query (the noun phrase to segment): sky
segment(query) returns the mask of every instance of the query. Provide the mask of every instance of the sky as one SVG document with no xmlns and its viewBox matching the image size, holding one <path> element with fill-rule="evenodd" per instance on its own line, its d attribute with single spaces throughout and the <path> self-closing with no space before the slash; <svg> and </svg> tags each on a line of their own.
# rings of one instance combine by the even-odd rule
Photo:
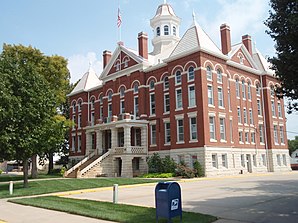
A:
<svg viewBox="0 0 298 223">
<path fill-rule="evenodd" d="M 122 19 L 121 32 L 121 39 L 127 47 L 137 49 L 137 34 L 142 31 L 148 33 L 150 40 L 154 34 L 150 25 L 150 20 L 155 14 L 157 7 L 165 0 L 111 0 L 107 1 L 101 0 L 0 0 L 0 43 L 15 44 L 30 45 L 39 49 L 46 55 L 60 55 L 68 59 L 68 65 L 71 75 L 71 81 L 76 82 L 88 69 L 90 61 L 98 76 L 102 70 L 102 51 L 107 50 L 114 51 L 120 38 L 119 31 L 117 27 L 117 12 L 120 5 Z M 221 24 L 227 23 L 231 29 L 232 45 L 241 42 L 242 35 L 248 34 L 252 36 L 252 40 L 265 57 L 273 56 L 275 52 L 274 42 L 264 31 L 268 28 L 263 24 L 269 14 L 269 0 L 166 0 L 172 6 L 177 16 L 181 18 L 180 37 L 192 25 L 192 13 L 195 12 L 197 22 L 207 33 L 220 49 L 220 33 L 219 28 Z M 287 115 L 287 129 L 289 139 L 298 134 L 298 113 Z M 151 43 L 148 49 L 152 49 Z"/>
</svg>

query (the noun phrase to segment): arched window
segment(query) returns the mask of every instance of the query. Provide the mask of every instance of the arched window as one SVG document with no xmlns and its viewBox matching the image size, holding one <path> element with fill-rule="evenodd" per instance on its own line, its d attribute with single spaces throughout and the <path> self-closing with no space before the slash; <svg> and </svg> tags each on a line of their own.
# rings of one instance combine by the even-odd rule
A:
<svg viewBox="0 0 298 223">
<path fill-rule="evenodd" d="M 129 59 L 130 58 L 126 57 L 123 62 L 124 63 L 124 67 L 127 68 L 128 67 Z"/>
<path fill-rule="evenodd" d="M 210 67 L 211 66 L 207 66 L 206 71 L 207 69 L 207 78 L 208 80 L 212 80 L 212 71 Z"/>
<path fill-rule="evenodd" d="M 245 86 L 245 82 L 246 81 L 242 80 L 242 96 L 244 100 L 246 97 L 246 91 Z"/>
<path fill-rule="evenodd" d="M 72 105 L 72 110 L 74 114 L 76 111 L 76 102 L 73 102 Z"/>
<path fill-rule="evenodd" d="M 126 88 L 122 87 L 120 89 L 120 97 L 124 97 L 125 93 L 125 89 Z"/>
<path fill-rule="evenodd" d="M 270 88 L 270 93 L 273 98 L 275 95 L 275 90 L 273 85 L 271 85 Z"/>
<path fill-rule="evenodd" d="M 176 84 L 181 84 L 182 79 L 181 78 L 181 71 L 179 70 L 177 71 L 176 72 L 176 76 L 175 74 L 176 78 Z"/>
<path fill-rule="evenodd" d="M 78 103 L 78 110 L 81 111 L 82 109 L 82 103 L 81 99 Z"/>
<path fill-rule="evenodd" d="M 240 97 L 240 89 L 239 80 L 237 77 L 236 82 L 236 96 L 239 97 Z"/>
<path fill-rule="evenodd" d="M 217 82 L 222 83 L 222 72 L 219 68 L 217 71 Z"/>
<path fill-rule="evenodd" d="M 111 101 L 112 99 L 113 92 L 111 91 L 109 91 L 108 96 L 108 101 Z"/>
<path fill-rule="evenodd" d="M 168 89 L 169 87 L 169 80 L 167 76 L 164 78 L 164 89 Z"/>
<path fill-rule="evenodd" d="M 188 81 L 190 81 L 194 80 L 194 67 L 190 66 L 192 67 L 189 67 L 188 72 Z"/>
<path fill-rule="evenodd" d="M 120 61 L 117 61 L 115 65 L 116 71 L 119 71 L 120 69 Z"/>
<path fill-rule="evenodd" d="M 166 25 L 164 27 L 164 35 L 169 35 L 169 27 L 170 26 Z"/>
<path fill-rule="evenodd" d="M 95 98 L 92 98 L 91 101 L 91 109 L 93 110 L 95 107 Z"/>
<path fill-rule="evenodd" d="M 102 94 L 99 98 L 100 105 L 101 104 L 103 104 L 103 98 Z"/>
<path fill-rule="evenodd" d="M 176 28 L 177 27 L 173 26 L 173 35 L 176 36 Z"/>
<path fill-rule="evenodd" d="M 134 86 L 134 93 L 138 93 L 138 87 L 139 87 L 138 83 L 135 83 Z"/>
<path fill-rule="evenodd" d="M 256 93 L 259 97 L 260 96 L 261 90 L 260 85 L 258 82 L 256 85 Z"/>
<path fill-rule="evenodd" d="M 251 94 L 251 84 L 249 80 L 248 84 L 248 88 L 247 91 L 248 95 L 248 99 L 251 100 L 252 99 Z"/>
<path fill-rule="evenodd" d="M 160 36 L 160 27 L 157 27 L 156 30 L 156 36 Z"/>
<path fill-rule="evenodd" d="M 153 80 L 149 82 L 151 83 L 149 85 L 151 86 L 149 86 L 151 91 L 152 90 L 153 90 L 155 86 L 155 82 Z"/>
</svg>

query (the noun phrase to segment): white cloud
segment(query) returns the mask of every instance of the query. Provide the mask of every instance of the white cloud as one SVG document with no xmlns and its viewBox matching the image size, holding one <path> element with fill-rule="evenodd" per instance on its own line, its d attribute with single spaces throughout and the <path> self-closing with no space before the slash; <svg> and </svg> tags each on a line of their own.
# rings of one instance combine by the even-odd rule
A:
<svg viewBox="0 0 298 223">
<path fill-rule="evenodd" d="M 77 81 L 87 72 L 90 65 L 89 66 L 90 62 L 97 75 L 99 75 L 102 71 L 102 61 L 98 59 L 96 53 L 94 52 L 89 52 L 85 55 L 79 54 L 73 55 L 68 58 L 68 69 L 70 70 L 71 78 L 71 82 L 74 83 Z"/>
</svg>

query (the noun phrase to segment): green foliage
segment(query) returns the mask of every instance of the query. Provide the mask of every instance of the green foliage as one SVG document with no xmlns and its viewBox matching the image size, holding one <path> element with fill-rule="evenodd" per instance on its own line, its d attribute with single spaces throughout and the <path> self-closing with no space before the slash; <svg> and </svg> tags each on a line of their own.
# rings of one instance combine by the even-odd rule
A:
<svg viewBox="0 0 298 223">
<path fill-rule="evenodd" d="M 288 140 L 288 146 L 290 154 L 291 155 L 294 151 L 298 149 L 298 135 L 297 137 L 296 135 L 294 140 Z"/>
<path fill-rule="evenodd" d="M 154 153 L 151 157 L 149 157 L 147 161 L 149 169 L 149 173 L 174 173 L 177 165 L 173 159 L 168 156 L 164 157 L 166 158 L 161 158 L 159 154 L 158 153 Z"/>
<path fill-rule="evenodd" d="M 175 174 L 173 173 L 148 173 L 150 174 L 145 174 L 140 177 L 142 178 L 171 178 L 175 176 Z"/>
<path fill-rule="evenodd" d="M 177 167 L 176 172 L 176 176 L 180 176 L 184 178 L 194 178 L 195 176 L 195 171 L 193 169 L 189 168 L 184 165 L 178 164 Z"/>
<path fill-rule="evenodd" d="M 193 164 L 194 171 L 195 175 L 195 177 L 204 177 L 204 171 L 200 163 L 196 160 Z"/>
<path fill-rule="evenodd" d="M 3 171 L 0 169 L 0 175 L 1 175 Z"/>
<path fill-rule="evenodd" d="M 270 12 L 270 16 L 265 23 L 269 29 L 267 32 L 274 40 L 276 43 L 276 56 L 270 58 L 270 62 L 273 64 L 272 68 L 276 73 L 276 75 L 282 83 L 282 87 L 277 89 L 277 93 L 279 97 L 285 96 L 289 98 L 288 107 L 288 112 L 290 113 L 294 110 L 298 110 L 298 105 L 297 101 L 293 101 L 298 99 L 298 31 L 298 5 L 297 0 L 270 0 L 270 4 L 272 8 Z"/>
<path fill-rule="evenodd" d="M 64 176 L 65 171 L 66 173 L 66 168 L 64 167 L 62 167 L 60 171 L 60 175 L 63 176 Z"/>
</svg>

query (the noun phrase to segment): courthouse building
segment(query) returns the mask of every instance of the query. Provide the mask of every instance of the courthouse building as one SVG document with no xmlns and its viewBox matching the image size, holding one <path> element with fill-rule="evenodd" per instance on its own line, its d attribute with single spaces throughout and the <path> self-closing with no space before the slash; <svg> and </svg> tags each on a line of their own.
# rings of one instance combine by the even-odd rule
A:
<svg viewBox="0 0 298 223">
<path fill-rule="evenodd" d="M 218 27 L 221 37 L 221 49 L 212 41 L 208 35 L 197 23 L 194 16 L 193 24 L 180 36 L 180 19 L 176 14 L 170 4 L 165 3 L 158 6 L 156 13 L 150 21 L 154 34 L 152 39 L 153 51 L 148 53 L 148 35 L 142 31 L 138 35 L 138 49 L 134 50 L 119 42 L 113 53 L 107 50 L 103 52 L 103 72 L 98 76 L 91 68 L 83 76 L 69 96 L 71 104 L 70 116 L 75 124 L 70 131 L 70 158 L 76 165 L 67 171 L 69 177 L 119 176 L 130 177 L 145 173 L 147 169 L 146 158 L 153 153 L 158 153 L 163 157 L 168 155 L 178 163 L 184 161 L 190 168 L 197 159 L 203 165 L 205 176 L 263 172 L 290 171 L 290 159 L 287 145 L 286 122 L 283 100 L 276 97 L 274 93 L 275 86 L 279 84 L 266 60 L 254 45 L 249 35 L 244 35 L 241 42 L 231 45 L 231 29 L 226 23 Z"/>
</svg>

